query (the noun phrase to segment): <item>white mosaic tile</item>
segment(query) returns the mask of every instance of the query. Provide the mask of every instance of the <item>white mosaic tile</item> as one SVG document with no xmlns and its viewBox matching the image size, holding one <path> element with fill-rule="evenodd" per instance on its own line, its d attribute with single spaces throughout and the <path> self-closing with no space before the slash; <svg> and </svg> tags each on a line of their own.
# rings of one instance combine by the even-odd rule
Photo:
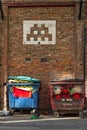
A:
<svg viewBox="0 0 87 130">
<path fill-rule="evenodd" d="M 30 20 L 24 20 L 23 23 L 23 44 L 56 44 L 56 21 L 54 20 L 34 20 L 36 21 Z"/>
<path fill-rule="evenodd" d="M 34 31 L 34 34 L 38 34 L 38 31 Z"/>
<path fill-rule="evenodd" d="M 42 29 L 41 34 L 45 34 L 45 31 L 43 30 Z"/>
</svg>

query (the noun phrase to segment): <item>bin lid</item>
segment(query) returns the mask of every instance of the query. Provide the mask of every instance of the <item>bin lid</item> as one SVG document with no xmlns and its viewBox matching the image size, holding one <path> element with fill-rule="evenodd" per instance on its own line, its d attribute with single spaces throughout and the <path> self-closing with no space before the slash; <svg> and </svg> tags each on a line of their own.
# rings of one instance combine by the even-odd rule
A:
<svg viewBox="0 0 87 130">
<path fill-rule="evenodd" d="M 84 79 L 52 79 L 51 82 L 57 82 L 55 81 L 60 82 L 84 82 Z"/>
<path fill-rule="evenodd" d="M 15 80 L 16 82 L 16 80 L 20 81 L 33 82 L 40 82 L 40 80 L 39 79 L 26 76 L 10 76 L 9 75 L 8 80 Z"/>
<path fill-rule="evenodd" d="M 53 79 L 55 80 L 51 80 L 50 83 L 53 84 L 71 84 L 69 83 L 76 84 L 84 84 L 84 79 L 67 79 L 63 80 Z"/>
</svg>

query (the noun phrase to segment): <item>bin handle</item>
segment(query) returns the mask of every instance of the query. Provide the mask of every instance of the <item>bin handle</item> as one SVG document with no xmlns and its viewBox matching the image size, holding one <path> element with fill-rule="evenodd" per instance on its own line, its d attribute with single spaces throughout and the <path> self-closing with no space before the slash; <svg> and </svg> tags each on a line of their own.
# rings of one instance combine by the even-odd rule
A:
<svg viewBox="0 0 87 130">
<path fill-rule="evenodd" d="M 33 93 L 39 90 L 37 89 L 33 89 L 32 92 Z"/>
</svg>

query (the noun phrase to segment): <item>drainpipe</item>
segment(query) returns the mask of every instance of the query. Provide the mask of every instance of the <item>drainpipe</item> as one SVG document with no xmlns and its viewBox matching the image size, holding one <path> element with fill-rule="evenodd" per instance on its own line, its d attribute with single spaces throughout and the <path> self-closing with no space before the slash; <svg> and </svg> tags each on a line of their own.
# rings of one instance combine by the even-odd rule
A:
<svg viewBox="0 0 87 130">
<path fill-rule="evenodd" d="M 83 0 L 80 0 L 79 14 L 78 19 L 78 20 L 82 20 L 81 19 L 82 10 Z"/>
<path fill-rule="evenodd" d="M 85 63 L 86 63 L 85 59 L 86 59 L 85 55 L 86 51 L 85 53 L 86 49 L 85 51 L 87 40 L 87 29 L 85 27 L 84 32 L 84 41 L 83 39 L 84 44 L 83 48 L 84 54 L 83 58 L 84 62 L 83 60 L 84 64 L 84 81 L 86 77 L 86 71 L 85 73 L 86 69 Z"/>
<path fill-rule="evenodd" d="M 83 39 L 83 45 L 84 43 L 83 48 L 84 53 L 83 51 L 84 54 L 83 55 L 84 69 L 84 76 L 85 88 L 85 107 L 87 110 L 87 99 L 86 95 L 87 97 L 86 91 L 87 93 L 86 86 L 86 49 L 87 37 L 87 28 L 84 28 Z"/>
<path fill-rule="evenodd" d="M 1 0 L 0 1 L 0 7 L 1 19 L 4 20 L 3 9 L 2 8 L 2 4 Z"/>
</svg>

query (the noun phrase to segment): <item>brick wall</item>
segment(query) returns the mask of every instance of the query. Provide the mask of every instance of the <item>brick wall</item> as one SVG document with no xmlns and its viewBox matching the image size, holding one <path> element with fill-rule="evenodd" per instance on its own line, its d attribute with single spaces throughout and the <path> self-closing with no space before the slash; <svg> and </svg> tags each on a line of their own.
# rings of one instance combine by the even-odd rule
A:
<svg viewBox="0 0 87 130">
<path fill-rule="evenodd" d="M 84 19 L 83 21 L 78 21 L 77 18 L 78 12 L 78 8 L 76 13 L 76 7 L 67 6 L 63 7 L 36 7 L 38 8 L 25 6 L 20 8 L 21 7 L 11 7 L 10 5 L 9 9 L 6 4 L 4 4 L 7 0 L 3 0 L 4 16 L 5 16 L 4 25 L 5 29 L 4 30 L 2 49 L 2 58 L 2 66 L 1 71 L 3 74 L 2 79 L 2 83 L 7 80 L 7 76 L 14 75 L 22 75 L 35 77 L 40 79 L 41 81 L 41 87 L 39 97 L 40 95 L 39 104 L 39 108 L 42 109 L 48 109 L 51 107 L 50 103 L 49 88 L 50 84 L 50 80 L 55 78 L 60 79 L 79 78 L 83 78 L 84 74 L 84 70 L 83 65 L 84 67 L 83 59 L 82 54 L 83 56 L 83 50 L 82 45 L 83 47 L 82 38 L 82 32 L 84 23 Z M 48 45 L 24 45 L 23 42 L 23 21 L 26 20 L 56 20 L 56 44 Z M 26 3 L 27 1 L 28 0 L 15 0 L 16 4 L 18 2 Z M 72 0 L 66 0 L 65 2 L 73 2 Z M 60 0 L 56 2 L 63 2 L 65 1 L 64 0 Z M 8 2 L 12 3 L 12 0 L 8 0 Z M 42 0 L 38 1 L 42 3 Z M 43 3 L 47 1 L 43 0 Z M 32 3 L 31 0 L 28 1 Z M 53 0 L 48 1 L 53 2 Z M 2 99 L 3 101 L 3 97 L 2 95 Z"/>
<path fill-rule="evenodd" d="M 3 108 L 3 94 L 4 92 L 3 83 L 6 82 L 7 76 L 7 25 L 6 21 L 1 20 L 0 23 L 0 108 Z"/>
<path fill-rule="evenodd" d="M 83 31 L 84 25 L 83 21 L 78 21 L 76 24 L 76 39 L 75 37 L 76 41 L 76 57 L 75 55 L 76 59 L 75 65 L 76 63 L 75 68 L 75 77 L 81 79 L 85 78 L 84 77 L 84 50 L 83 37 Z"/>
<path fill-rule="evenodd" d="M 2 45 L 1 47 L 2 37 L 3 32 L 2 23 L 2 19 L 0 22 L 0 72 L 2 71 L 1 66 L 2 68 L 2 62 L 1 64 L 2 55 L 1 57 L 2 51 Z M 2 73 L 0 73 L 0 77 L 1 77 Z M 1 85 L 1 81 L 0 79 L 0 83 Z"/>
<path fill-rule="evenodd" d="M 2 74 L 2 64 L 1 62 L 2 56 L 1 57 L 2 51 L 1 47 L 2 49 L 1 44 L 2 31 L 2 21 L 0 21 L 0 78 Z M 0 81 L 0 99 L 1 99 L 1 79 Z M 1 100 L 0 100 L 0 104 L 1 104 Z"/>
<path fill-rule="evenodd" d="M 39 8 L 41 7 L 33 8 L 26 7 L 24 8 L 12 8 L 10 7 L 8 12 L 9 18 L 8 24 L 9 26 L 8 47 L 8 75 L 22 75 L 35 77 L 40 79 L 41 81 L 40 100 L 40 106 L 41 108 L 50 106 L 49 92 L 49 88 L 50 80 L 53 79 L 58 78 L 56 79 L 65 78 L 74 78 L 74 61 L 75 55 L 74 46 L 75 48 L 74 41 L 74 7 L 48 7 Z M 54 45 L 24 45 L 23 42 L 23 20 L 56 20 L 57 25 L 56 26 L 56 31 L 57 29 L 56 36 L 56 44 Z M 42 62 L 42 58 L 46 58 L 47 62 Z M 30 61 L 25 60 L 30 58 Z"/>
</svg>

